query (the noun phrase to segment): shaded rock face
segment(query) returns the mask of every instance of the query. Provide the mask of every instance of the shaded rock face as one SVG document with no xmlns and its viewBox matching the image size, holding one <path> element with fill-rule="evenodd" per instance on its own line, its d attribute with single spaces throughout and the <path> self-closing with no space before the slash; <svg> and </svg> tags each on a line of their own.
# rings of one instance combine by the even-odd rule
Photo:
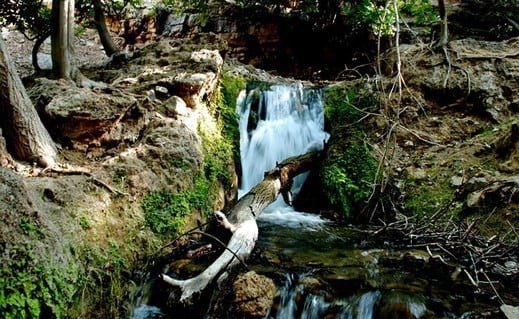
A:
<svg viewBox="0 0 519 319">
<path fill-rule="evenodd" d="M 131 18 L 124 25 L 114 26 L 114 30 L 127 40 L 127 43 L 145 43 L 156 36 L 155 32 L 163 36 L 175 38 L 191 37 L 204 32 L 214 33 L 229 44 L 229 54 L 241 62 L 268 70 L 275 70 L 283 74 L 297 75 L 297 77 L 308 77 L 323 69 L 329 69 L 331 74 L 335 74 L 343 69 L 345 63 L 350 64 L 353 59 L 364 59 L 364 53 L 375 50 L 375 41 L 365 41 L 370 38 L 368 34 L 363 32 L 344 32 L 351 29 L 342 18 L 338 17 L 335 24 L 323 28 L 315 26 L 308 17 L 298 13 L 290 14 L 277 14 L 261 8 L 238 9 L 234 6 L 222 3 L 218 8 L 214 8 L 210 14 L 187 14 L 169 13 L 164 10 L 159 10 L 154 23 L 150 23 L 149 18 Z M 356 43 L 354 48 L 349 44 Z"/>
<path fill-rule="evenodd" d="M 111 94 L 96 92 L 90 89 L 80 88 L 65 82 L 42 78 L 36 80 L 36 84 L 30 89 L 30 93 L 44 122 L 55 139 L 65 144 L 81 148 L 81 145 L 100 144 L 119 141 L 136 141 L 143 123 L 137 123 L 142 121 L 144 111 L 140 109 L 136 99 L 123 93 L 112 92 Z M 123 129 L 121 123 L 135 121 L 137 128 L 127 124 Z"/>
<path fill-rule="evenodd" d="M 0 128 L 0 167 L 5 167 L 11 163 L 12 161 L 12 159 L 6 148 L 6 143 L 4 138 L 2 135 L 2 131 Z"/>
<path fill-rule="evenodd" d="M 276 287 L 273 281 L 269 278 L 258 274 L 253 271 L 250 271 L 240 276 L 234 283 L 233 288 L 234 298 L 232 302 L 237 316 L 235 317 L 244 318 L 261 318 L 267 315 L 268 311 L 272 307 L 274 298 L 276 293 Z"/>
<path fill-rule="evenodd" d="M 519 100 L 519 61 L 517 54 L 519 47 L 519 38 L 512 39 L 500 42 L 478 41 L 471 39 L 456 40 L 449 43 L 450 48 L 454 54 L 450 53 L 453 67 L 445 89 L 444 85 L 447 72 L 447 65 L 442 54 L 438 53 L 433 56 L 419 53 L 425 49 L 415 45 L 402 46 L 402 58 L 405 64 L 404 75 L 407 83 L 425 92 L 427 99 L 435 101 L 441 106 L 450 105 L 456 105 L 462 99 L 465 103 L 464 107 L 472 108 L 473 113 L 484 114 L 498 123 L 517 113 L 517 104 Z"/>
<path fill-rule="evenodd" d="M 0 211 L 2 215 L 2 222 L 4 226 L 0 228 L 0 251 L 4 251 L 8 245 L 12 244 L 17 242 L 19 237 L 16 233 L 12 231 L 15 227 L 19 225 L 22 216 L 27 215 L 35 211 L 33 204 L 30 200 L 24 184 L 22 178 L 8 169 L 0 168 Z"/>
</svg>

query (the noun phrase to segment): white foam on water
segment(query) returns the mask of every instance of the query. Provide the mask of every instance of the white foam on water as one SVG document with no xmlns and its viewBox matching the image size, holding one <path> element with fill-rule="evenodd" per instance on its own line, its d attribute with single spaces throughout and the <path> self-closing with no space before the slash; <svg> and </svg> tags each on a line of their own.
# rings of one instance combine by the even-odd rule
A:
<svg viewBox="0 0 519 319">
<path fill-rule="evenodd" d="M 239 197 L 243 196 L 254 186 L 262 180 L 265 172 L 275 167 L 276 163 L 292 156 L 300 155 L 312 150 L 320 150 L 323 146 L 323 142 L 330 137 L 324 130 L 324 115 L 322 92 L 318 90 L 304 88 L 302 84 L 287 84 L 285 85 L 274 85 L 268 90 L 260 92 L 252 90 L 248 95 L 242 92 L 237 100 L 237 111 L 240 115 L 240 150 L 242 170 Z M 290 227 L 318 228 L 327 222 L 319 216 L 296 211 L 279 198 L 265 210 L 259 219 L 267 222 Z M 305 181 L 307 174 L 303 174 L 294 180 L 292 191 L 295 197 Z M 251 116 L 256 118 L 255 127 L 251 130 L 249 123 Z M 254 102 L 258 106 L 256 112 L 250 112 Z"/>
</svg>

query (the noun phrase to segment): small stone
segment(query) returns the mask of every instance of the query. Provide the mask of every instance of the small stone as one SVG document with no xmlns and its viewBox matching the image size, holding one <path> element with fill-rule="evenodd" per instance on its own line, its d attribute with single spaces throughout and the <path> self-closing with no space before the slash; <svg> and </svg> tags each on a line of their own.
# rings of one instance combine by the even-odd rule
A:
<svg viewBox="0 0 519 319">
<path fill-rule="evenodd" d="M 511 270 L 514 270 L 518 268 L 518 263 L 510 260 L 510 261 L 505 262 L 505 267 Z"/>
<path fill-rule="evenodd" d="M 181 116 L 185 116 L 189 115 L 190 111 L 191 111 L 187 106 L 184 100 L 181 98 L 177 96 L 173 96 L 165 102 L 165 111 L 166 115 L 170 117 L 174 117 L 178 115 Z"/>
<path fill-rule="evenodd" d="M 157 97 L 161 98 L 167 97 L 169 93 L 169 90 L 165 87 L 156 85 L 154 90 Z"/>
<path fill-rule="evenodd" d="M 414 145 L 414 143 L 412 141 L 408 140 L 409 141 L 406 141 L 404 145 L 409 147 L 413 147 Z"/>
<path fill-rule="evenodd" d="M 456 187 L 458 187 L 462 185 L 463 183 L 463 177 L 461 176 L 452 176 L 450 182 L 451 186 Z"/>
<path fill-rule="evenodd" d="M 253 271 L 249 271 L 238 278 L 233 285 L 234 298 L 233 302 L 235 311 L 239 314 L 240 317 L 251 318 L 261 318 L 265 317 L 272 306 L 276 292 L 276 287 L 272 279 L 258 274 Z"/>
</svg>

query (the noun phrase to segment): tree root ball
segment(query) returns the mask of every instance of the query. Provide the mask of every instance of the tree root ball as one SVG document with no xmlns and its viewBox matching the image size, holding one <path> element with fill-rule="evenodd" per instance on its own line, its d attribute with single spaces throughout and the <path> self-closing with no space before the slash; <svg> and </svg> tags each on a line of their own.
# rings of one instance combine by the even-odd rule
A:
<svg viewBox="0 0 519 319">
<path fill-rule="evenodd" d="M 237 280 L 233 283 L 233 294 L 234 292 L 233 307 L 238 317 L 251 318 L 264 318 L 272 306 L 274 298 L 276 294 L 276 287 L 273 281 L 269 278 L 258 274 L 253 271 L 248 272 L 239 276 Z"/>
</svg>

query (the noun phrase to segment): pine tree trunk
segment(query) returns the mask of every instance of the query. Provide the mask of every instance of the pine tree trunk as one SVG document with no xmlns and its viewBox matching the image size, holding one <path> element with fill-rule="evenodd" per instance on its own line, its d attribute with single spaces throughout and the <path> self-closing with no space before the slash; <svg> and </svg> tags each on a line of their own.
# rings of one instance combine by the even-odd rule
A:
<svg viewBox="0 0 519 319">
<path fill-rule="evenodd" d="M 97 30 L 99 34 L 100 39 L 106 54 L 110 57 L 115 53 L 119 52 L 119 49 L 114 42 L 111 36 L 105 21 L 104 9 L 102 4 L 100 0 L 93 0 L 94 12 L 94 19 Z"/>
<path fill-rule="evenodd" d="M 0 123 L 3 129 L 3 133 L 7 143 L 8 148 L 13 152 L 16 157 L 22 160 L 35 161 L 44 167 L 53 166 L 55 163 L 55 158 L 57 153 L 56 148 L 49 134 L 43 125 L 28 95 L 8 54 L 5 44 L 0 37 Z"/>
</svg>

